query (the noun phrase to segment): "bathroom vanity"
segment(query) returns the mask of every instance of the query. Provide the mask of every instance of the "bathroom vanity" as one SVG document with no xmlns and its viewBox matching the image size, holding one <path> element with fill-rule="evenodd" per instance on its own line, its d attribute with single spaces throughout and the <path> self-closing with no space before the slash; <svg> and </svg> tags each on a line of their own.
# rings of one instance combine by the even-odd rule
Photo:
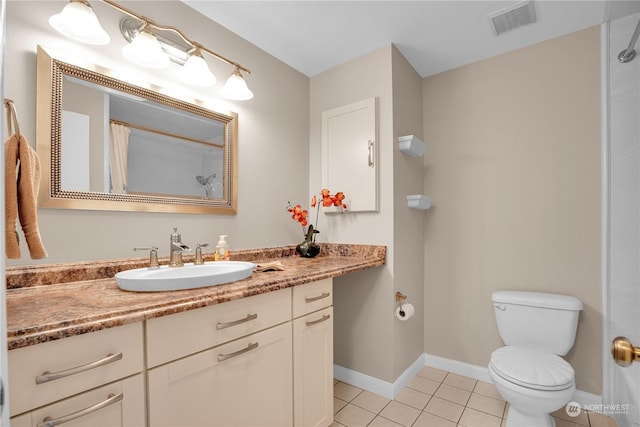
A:
<svg viewBox="0 0 640 427">
<path fill-rule="evenodd" d="M 7 298 L 9 341 L 11 426 L 44 426 L 56 420 L 74 418 L 79 425 L 169 426 L 264 425 L 330 425 L 333 419 L 333 277 L 384 264 L 385 247 L 350 245 L 323 248 L 324 255 L 311 260 L 294 256 L 287 248 L 276 257 L 285 267 L 284 271 L 256 272 L 250 278 L 226 285 L 174 292 L 136 293 L 120 291 L 113 278 L 114 269 L 133 268 L 130 262 L 110 262 L 85 272 L 90 280 L 77 280 L 83 266 L 51 266 L 36 273 L 30 269 L 7 271 L 9 286 Z M 234 256 L 255 262 L 275 260 L 274 253 L 244 251 Z M 109 271 L 109 278 L 93 278 L 99 271 Z M 23 279 L 39 286 L 17 286 Z M 56 275 L 71 277 L 73 281 L 65 281 Z M 53 280 L 60 283 L 42 283 Z"/>
</svg>

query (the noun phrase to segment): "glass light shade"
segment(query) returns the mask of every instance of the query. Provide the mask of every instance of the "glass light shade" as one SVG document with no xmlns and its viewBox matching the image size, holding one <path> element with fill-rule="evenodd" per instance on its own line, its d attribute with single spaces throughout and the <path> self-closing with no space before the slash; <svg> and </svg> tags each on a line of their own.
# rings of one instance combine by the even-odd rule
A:
<svg viewBox="0 0 640 427">
<path fill-rule="evenodd" d="M 141 31 L 137 35 L 131 42 L 123 47 L 122 52 L 125 57 L 136 64 L 146 67 L 153 68 L 162 68 L 167 67 L 170 63 L 169 57 L 164 53 L 160 44 L 155 36 L 145 31 Z"/>
<path fill-rule="evenodd" d="M 225 84 L 219 91 L 220 95 L 228 99 L 235 100 L 248 100 L 253 98 L 253 93 L 248 87 L 244 79 L 240 73 L 240 71 L 236 68 L 231 76 L 227 80 Z"/>
<path fill-rule="evenodd" d="M 102 27 L 97 18 L 90 5 L 76 1 L 72 1 L 64 7 L 60 13 L 51 16 L 48 21 L 53 28 L 60 33 L 72 39 L 85 43 L 97 45 L 104 45 L 110 43 L 110 37 Z"/>
<path fill-rule="evenodd" d="M 178 77 L 184 82 L 190 84 L 198 86 L 213 86 L 216 82 L 216 78 L 209 69 L 205 60 L 201 55 L 195 53 L 190 56 L 186 62 L 177 72 Z"/>
</svg>

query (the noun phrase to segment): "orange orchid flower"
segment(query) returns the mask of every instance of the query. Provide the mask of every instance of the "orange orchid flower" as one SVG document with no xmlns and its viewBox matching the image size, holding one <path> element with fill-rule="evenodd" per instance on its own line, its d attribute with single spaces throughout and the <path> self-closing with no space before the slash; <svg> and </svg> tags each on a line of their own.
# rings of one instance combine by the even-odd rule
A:
<svg viewBox="0 0 640 427">
<path fill-rule="evenodd" d="M 338 192 L 332 196 L 330 190 L 326 189 L 322 189 L 320 194 L 322 206 L 327 207 L 335 206 L 346 210 L 347 205 L 343 203 L 345 196 L 343 192 Z M 292 214 L 292 219 L 300 223 L 303 228 L 309 225 L 308 216 L 309 212 L 301 207 L 301 205 L 292 206 L 290 202 L 289 203 L 286 210 Z M 317 207 L 316 220 L 317 225 L 318 215 L 320 208 L 317 196 L 313 194 L 310 205 L 313 209 Z M 318 234 L 318 232 L 314 225 L 314 232 Z"/>
<path fill-rule="evenodd" d="M 321 193 L 322 199 L 322 206 L 327 207 L 332 206 L 333 204 L 332 198 L 328 189 L 322 189 Z"/>
</svg>

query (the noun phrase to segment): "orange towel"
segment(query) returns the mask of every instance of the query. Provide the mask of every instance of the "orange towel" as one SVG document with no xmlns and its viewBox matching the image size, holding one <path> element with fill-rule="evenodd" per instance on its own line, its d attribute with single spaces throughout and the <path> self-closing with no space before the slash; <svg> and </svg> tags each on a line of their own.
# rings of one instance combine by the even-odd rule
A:
<svg viewBox="0 0 640 427">
<path fill-rule="evenodd" d="M 5 215 L 6 223 L 5 234 L 7 258 L 14 259 L 21 258 L 17 228 L 16 219 L 19 218 L 32 259 L 40 259 L 48 256 L 42 243 L 37 221 L 37 198 L 40 179 L 40 163 L 37 154 L 29 145 L 23 135 L 18 136 L 14 134 L 7 139 L 5 146 Z"/>
</svg>

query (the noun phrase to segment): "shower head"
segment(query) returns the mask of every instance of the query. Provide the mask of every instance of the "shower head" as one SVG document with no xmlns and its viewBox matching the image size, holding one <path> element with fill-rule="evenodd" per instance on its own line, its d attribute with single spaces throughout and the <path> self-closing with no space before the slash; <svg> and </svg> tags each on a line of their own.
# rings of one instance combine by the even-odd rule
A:
<svg viewBox="0 0 640 427">
<path fill-rule="evenodd" d="M 640 34 L 640 21 L 639 21 L 632 36 L 627 48 L 619 53 L 618 58 L 619 62 L 623 63 L 627 63 L 632 61 L 636 56 L 637 52 L 634 48 Z"/>
<path fill-rule="evenodd" d="M 214 179 L 216 175 L 217 174 L 213 174 L 205 178 L 199 175 L 197 177 L 196 175 L 196 179 L 202 186 L 211 185 L 213 177 Z"/>
</svg>

